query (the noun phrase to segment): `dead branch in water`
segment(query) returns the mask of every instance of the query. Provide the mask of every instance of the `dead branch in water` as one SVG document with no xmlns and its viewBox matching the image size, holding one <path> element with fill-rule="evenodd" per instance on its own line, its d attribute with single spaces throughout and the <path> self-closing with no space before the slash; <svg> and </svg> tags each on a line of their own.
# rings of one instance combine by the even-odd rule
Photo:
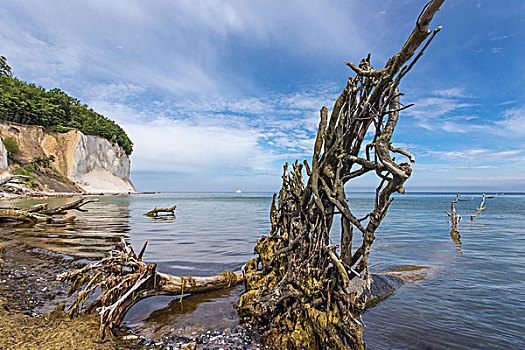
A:
<svg viewBox="0 0 525 350">
<path fill-rule="evenodd" d="M 486 207 L 484 207 L 485 199 L 486 199 L 485 194 L 483 194 L 482 199 L 480 205 L 475 209 L 477 209 L 475 213 L 471 214 L 470 215 L 470 221 L 473 221 L 474 218 L 481 213 L 482 210 L 486 209 Z"/>
<path fill-rule="evenodd" d="M 142 215 L 144 215 L 150 217 L 154 217 L 159 216 L 159 213 L 172 213 L 170 214 L 174 216 L 175 214 L 174 212 L 176 208 L 176 206 L 174 206 L 170 208 L 156 208 L 156 207 L 153 209 Z"/>
<path fill-rule="evenodd" d="M 66 205 L 53 208 L 49 209 L 42 209 L 41 213 L 45 215 L 53 215 L 64 214 L 69 210 L 77 210 L 82 212 L 86 212 L 87 210 L 81 208 L 86 204 L 94 202 L 98 202 L 98 199 L 91 199 L 87 200 L 83 198 L 67 204 Z"/>
<path fill-rule="evenodd" d="M 455 204 L 460 200 L 460 194 L 457 194 L 455 199 L 451 202 L 451 212 L 445 211 L 445 212 L 451 219 L 452 229 L 455 233 L 459 232 L 457 230 L 458 225 L 462 218 L 457 212 L 455 208 Z"/>
<path fill-rule="evenodd" d="M 16 221 L 28 223 L 36 223 L 40 222 L 51 223 L 61 223 L 72 222 L 77 217 L 73 216 L 65 216 L 69 210 L 76 210 L 84 212 L 87 210 L 81 208 L 86 204 L 99 201 L 96 199 L 92 199 L 88 200 L 83 198 L 61 206 L 49 209 L 48 208 L 48 203 L 38 204 L 26 209 L 20 208 L 0 208 L 0 221 Z"/>
<path fill-rule="evenodd" d="M 486 196 L 485 194 L 482 195 L 482 199 L 480 204 L 479 207 L 476 207 L 476 212 L 472 214 L 470 214 L 470 221 L 474 221 L 472 220 L 478 215 L 486 208 L 484 205 L 486 199 L 492 199 L 498 196 L 503 195 L 503 193 L 495 193 L 495 194 L 490 196 Z"/>
<path fill-rule="evenodd" d="M 111 251 L 107 257 L 100 261 L 77 270 L 67 272 L 57 276 L 57 280 L 71 283 L 69 294 L 77 293 L 77 299 L 68 312 L 73 316 L 83 310 L 87 312 L 96 310 L 100 313 L 101 333 L 103 337 L 106 328 L 111 330 L 119 326 L 128 310 L 139 301 L 152 296 L 161 295 L 182 295 L 188 293 L 201 293 L 231 287 L 243 281 L 243 273 L 234 273 L 230 271 L 225 271 L 217 276 L 205 277 L 175 276 L 158 272 L 154 263 L 147 264 L 141 259 L 147 245 L 147 240 L 138 256 L 134 251 L 131 245 L 122 238 L 115 250 Z M 103 291 L 90 305 L 84 306 L 88 298 L 95 293 L 98 287 Z"/>
<path fill-rule="evenodd" d="M 490 199 L 495 198 L 495 197 L 504 195 L 504 193 L 496 193 L 493 195 L 489 196 L 485 196 L 486 199 Z"/>
</svg>

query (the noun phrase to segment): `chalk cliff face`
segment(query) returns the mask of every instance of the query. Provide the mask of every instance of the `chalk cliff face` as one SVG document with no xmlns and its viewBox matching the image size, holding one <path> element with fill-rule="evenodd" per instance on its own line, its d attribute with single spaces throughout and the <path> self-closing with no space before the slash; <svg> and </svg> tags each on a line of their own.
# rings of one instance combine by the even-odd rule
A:
<svg viewBox="0 0 525 350">
<path fill-rule="evenodd" d="M 6 149 L 0 136 L 0 172 L 4 171 L 8 166 L 7 150 Z"/>
<path fill-rule="evenodd" d="M 0 121 L 0 137 L 4 138 L 8 137 L 16 140 L 20 149 L 17 158 L 27 162 L 39 157 L 54 155 L 55 159 L 52 165 L 59 173 L 76 184 L 81 189 L 87 192 L 104 192 L 108 193 L 127 192 L 137 192 L 129 179 L 130 169 L 130 161 L 122 148 L 117 145 L 97 136 L 85 135 L 77 130 L 72 130 L 66 133 L 46 133 L 41 126 L 30 126 Z M 1 167 L 1 147 L 0 149 L 0 169 Z"/>
<path fill-rule="evenodd" d="M 107 140 L 96 136 L 86 135 L 78 132 L 78 141 L 73 152 L 73 157 L 69 171 L 69 178 L 85 190 L 89 192 L 135 192 L 135 189 L 129 179 L 130 169 L 130 161 L 122 148 L 112 144 Z"/>
</svg>

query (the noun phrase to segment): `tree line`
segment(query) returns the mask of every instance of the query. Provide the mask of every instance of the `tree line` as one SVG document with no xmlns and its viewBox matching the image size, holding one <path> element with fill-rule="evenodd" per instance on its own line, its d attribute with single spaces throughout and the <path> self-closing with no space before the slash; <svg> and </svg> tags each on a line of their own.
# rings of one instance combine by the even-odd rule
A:
<svg viewBox="0 0 525 350">
<path fill-rule="evenodd" d="M 101 114 L 97 113 L 79 100 L 74 98 L 57 88 L 49 90 L 32 83 L 26 83 L 13 76 L 12 70 L 4 56 L 0 56 L 0 119 L 23 124 L 43 126 L 47 131 L 56 132 L 66 132 L 72 129 L 77 129 L 86 135 L 94 135 L 102 137 L 122 147 L 127 155 L 131 154 L 134 145 L 121 127 Z"/>
</svg>

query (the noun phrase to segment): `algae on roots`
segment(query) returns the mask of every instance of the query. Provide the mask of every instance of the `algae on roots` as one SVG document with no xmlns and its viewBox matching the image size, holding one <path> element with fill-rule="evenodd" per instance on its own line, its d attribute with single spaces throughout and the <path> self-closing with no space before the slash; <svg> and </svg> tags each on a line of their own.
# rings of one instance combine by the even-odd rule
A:
<svg viewBox="0 0 525 350">
<path fill-rule="evenodd" d="M 415 158 L 409 151 L 392 146 L 392 136 L 402 110 L 407 108 L 400 103 L 399 83 L 415 64 L 441 27 L 429 32 L 428 25 L 445 0 L 430 0 L 417 19 L 415 28 L 399 52 L 390 58 L 383 69 L 373 69 L 369 55 L 358 64 L 346 63 L 354 72 L 335 103 L 330 118 L 326 106 L 320 109 L 320 119 L 311 163 L 296 161 L 288 171 L 288 163 L 284 165 L 281 188 L 277 203 L 275 194 L 270 209 L 271 232 L 268 237 L 263 236 L 257 243 L 254 251 L 258 258 L 249 261 L 244 268 L 246 292 L 239 300 L 239 313 L 242 320 L 255 323 L 261 328 L 263 343 L 274 348 L 298 349 L 306 347 L 313 349 L 365 349 L 362 337 L 362 324 L 358 319 L 365 307 L 370 293 L 371 275 L 368 268 L 371 249 L 377 229 L 386 215 L 395 193 L 405 193 L 404 185 L 412 173 L 410 164 L 396 161 L 396 154 L 406 157 L 412 164 Z M 359 219 L 348 203 L 345 187 L 347 182 L 370 172 L 379 176 L 374 201 L 368 214 Z M 336 218 L 341 221 L 340 244 L 333 244 L 332 224 Z M 354 232 L 362 237 L 359 247 L 352 247 Z M 370 129 L 375 130 L 371 140 L 364 140 Z"/>
</svg>

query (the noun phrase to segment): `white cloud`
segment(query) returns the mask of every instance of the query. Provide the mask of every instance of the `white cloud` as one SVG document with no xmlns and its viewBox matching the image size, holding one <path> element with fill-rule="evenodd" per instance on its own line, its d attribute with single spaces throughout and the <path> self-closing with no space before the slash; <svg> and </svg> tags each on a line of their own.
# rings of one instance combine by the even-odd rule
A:
<svg viewBox="0 0 525 350">
<path fill-rule="evenodd" d="M 251 168 L 265 166 L 265 152 L 256 144 L 259 137 L 258 132 L 249 128 L 241 129 L 207 126 L 194 126 L 178 120 L 159 119 L 151 123 L 145 124 L 125 124 L 126 129 L 130 136 L 135 142 L 135 150 L 132 156 L 133 169 L 142 170 L 172 171 L 212 173 L 215 168 Z"/>
<path fill-rule="evenodd" d="M 455 87 L 447 89 L 434 91 L 434 95 L 437 96 L 451 98 L 457 98 L 474 97 L 471 95 L 466 93 L 466 89 L 462 87 Z"/>
<path fill-rule="evenodd" d="M 521 136 L 525 135 L 525 105 L 520 107 L 514 108 L 506 110 L 503 114 L 503 120 L 497 121 L 495 131 L 500 134 L 504 134 L 510 136 Z"/>
<path fill-rule="evenodd" d="M 89 104 L 96 110 L 119 123 L 134 142 L 134 151 L 131 158 L 133 171 L 153 171 L 193 173 L 211 173 L 220 169 L 228 169 L 233 173 L 279 174 L 282 163 L 286 161 L 302 160 L 311 156 L 319 115 L 318 109 L 329 99 L 333 99 L 334 91 L 324 86 L 306 91 L 299 91 L 288 94 L 271 93 L 266 96 L 255 97 L 251 96 L 228 99 L 220 96 L 204 96 L 197 98 L 179 100 L 155 101 L 147 106 L 134 106 L 133 102 L 148 94 L 147 90 L 132 84 L 109 84 L 93 86 L 89 91 Z"/>
<path fill-rule="evenodd" d="M 502 162 L 519 161 L 521 157 L 516 157 L 525 153 L 525 150 L 521 149 L 512 149 L 500 151 L 486 148 L 470 148 L 468 149 L 449 151 L 442 151 L 434 149 L 428 149 L 421 152 L 421 156 L 434 157 L 440 159 L 453 160 L 457 163 L 457 161 L 466 162 L 468 161 L 468 166 L 471 167 L 475 166 L 482 163 L 489 162 Z M 453 166 L 458 168 L 458 163 Z M 478 168 L 482 166 L 478 165 Z"/>
<path fill-rule="evenodd" d="M 471 121 L 478 118 L 476 114 L 471 114 L 472 109 L 479 105 L 470 101 L 477 98 L 469 93 L 462 87 L 452 87 L 452 88 L 437 90 L 412 102 L 415 104 L 404 112 L 407 115 L 415 118 L 416 125 L 427 130 L 440 130 L 449 133 L 459 133 L 464 134 L 475 128 L 480 126 L 473 125 Z"/>
<path fill-rule="evenodd" d="M 47 1 L 35 0 L 30 3 L 14 2 L 3 4 L 0 16 L 0 46 L 17 73 L 29 80 L 37 80 L 47 86 L 58 85 L 67 90 L 80 90 L 84 80 L 101 83 L 114 80 L 149 88 L 162 90 L 169 94 L 226 93 L 259 88 L 253 80 L 259 73 L 256 68 L 258 60 L 264 61 L 264 56 L 242 62 L 242 56 L 251 50 L 270 49 L 290 58 L 319 57 L 319 53 L 336 52 L 341 58 L 341 66 L 348 55 L 362 56 L 366 51 L 367 28 L 370 24 L 358 22 L 362 14 L 370 9 L 365 6 L 347 2 L 332 3 L 310 2 L 298 4 L 292 1 L 269 3 L 265 1 L 189 1 L 163 2 L 123 1 L 96 1 L 83 2 L 55 1 L 51 7 Z M 240 62 L 250 69 L 240 72 L 234 62 Z"/>
</svg>

